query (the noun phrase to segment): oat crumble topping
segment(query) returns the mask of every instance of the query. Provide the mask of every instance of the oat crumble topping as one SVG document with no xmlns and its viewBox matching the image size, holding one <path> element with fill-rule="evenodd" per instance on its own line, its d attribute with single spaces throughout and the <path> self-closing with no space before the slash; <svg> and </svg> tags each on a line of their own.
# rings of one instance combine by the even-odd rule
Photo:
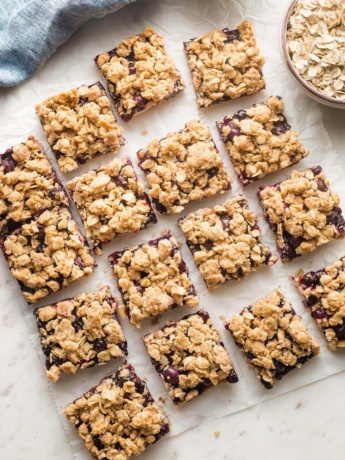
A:
<svg viewBox="0 0 345 460">
<path fill-rule="evenodd" d="M 302 78 L 315 89 L 328 96 L 344 100 L 345 96 L 345 31 L 344 12 L 345 4 L 344 0 L 299 0 L 289 18 L 287 29 L 287 46 L 293 65 Z"/>
<path fill-rule="evenodd" d="M 311 314 L 325 338 L 328 348 L 332 351 L 336 351 L 341 348 L 345 348 L 345 256 L 341 259 L 316 272 L 309 272 L 303 275 L 303 273 L 294 277 L 294 281 L 303 298 L 305 307 L 310 310 Z"/>
<path fill-rule="evenodd" d="M 157 219 L 153 211 L 149 198 L 145 192 L 142 182 L 138 179 L 129 157 L 115 159 L 107 164 L 78 177 L 67 183 L 68 188 L 81 216 L 88 236 L 92 241 L 96 252 L 102 255 L 101 246 L 116 237 L 125 233 L 134 232 L 147 228 L 151 223 L 156 223 Z"/>
<path fill-rule="evenodd" d="M 256 215 L 249 209 L 247 200 L 242 194 L 235 198 L 227 201 L 222 205 L 217 205 L 211 208 L 200 209 L 179 220 L 179 225 L 186 238 L 188 246 L 193 254 L 195 263 L 199 269 L 207 287 L 210 291 L 230 280 L 239 280 L 250 272 L 255 271 L 260 267 L 266 265 L 273 265 L 278 259 L 263 243 L 260 229 L 258 225 Z"/>
<path fill-rule="evenodd" d="M 156 404 L 149 391 L 145 382 L 137 376 L 132 365 L 126 362 L 117 371 L 110 374 L 102 380 L 98 386 L 91 389 L 82 396 L 67 406 L 64 412 L 71 424 L 76 427 L 80 436 L 84 441 L 86 447 L 93 457 L 99 460 L 129 460 L 132 455 L 138 455 L 144 451 L 146 447 L 158 441 L 170 431 L 170 423 L 164 411 Z"/>
<path fill-rule="evenodd" d="M 222 343 L 220 333 L 215 327 L 208 313 L 204 309 L 194 314 L 188 315 L 178 322 L 168 322 L 164 328 L 145 335 L 143 339 L 153 364 L 163 380 L 171 398 L 177 406 L 193 399 L 208 389 L 222 382 L 236 383 L 238 378 L 229 356 Z"/>
<path fill-rule="evenodd" d="M 0 156 L 0 234 L 4 235 L 42 211 L 61 204 L 68 205 L 68 199 L 63 187 L 58 178 L 42 146 L 33 136 L 29 136 L 25 142 L 15 145 Z"/>
<path fill-rule="evenodd" d="M 182 211 L 187 203 L 205 198 L 231 189 L 231 182 L 214 142 L 209 128 L 199 120 L 193 120 L 185 125 L 184 129 L 174 133 L 170 133 L 162 140 L 154 139 L 147 148 L 140 150 L 137 154 L 140 161 L 139 165 L 146 175 L 150 188 L 150 194 L 159 212 L 163 214 L 177 213 Z"/>
<path fill-rule="evenodd" d="M 42 348 L 46 358 L 46 376 L 55 383 L 60 377 L 62 373 L 75 374 L 77 370 L 103 364 L 111 359 L 127 355 L 127 343 L 117 316 L 118 303 L 116 298 L 112 297 L 109 287 L 104 285 L 100 290 L 81 294 L 73 298 L 66 299 L 57 303 L 38 308 L 34 312 L 37 322 Z"/>
<path fill-rule="evenodd" d="M 309 154 L 303 147 L 298 138 L 297 132 L 292 130 L 283 113 L 284 109 L 284 103 L 280 96 L 271 96 L 268 100 L 260 104 L 255 104 L 248 109 L 236 112 L 233 117 L 227 116 L 217 123 L 218 130 L 232 161 L 236 173 L 240 182 L 244 186 L 264 177 L 268 174 L 287 167 L 298 162 Z"/>
<path fill-rule="evenodd" d="M 220 102 L 254 94 L 265 88 L 265 81 L 261 70 L 265 62 L 257 46 L 252 23 L 246 20 L 239 24 L 237 29 L 229 31 L 229 29 L 217 30 L 184 43 L 186 53 L 194 87 L 197 95 L 197 103 L 200 108 L 205 108 Z"/>
<path fill-rule="evenodd" d="M 147 26 L 141 34 L 134 35 L 124 40 L 111 51 L 98 55 L 95 59 L 96 64 L 107 83 L 109 91 L 120 116 L 124 121 L 128 121 L 141 112 L 175 95 L 184 89 L 184 83 L 179 72 L 170 56 L 166 52 L 163 37 L 155 32 L 153 28 Z"/>
<path fill-rule="evenodd" d="M 264 210 L 265 216 L 277 240 L 277 246 L 283 262 L 287 262 L 307 252 L 313 251 L 319 246 L 333 240 L 345 237 L 345 222 L 339 204 L 339 196 L 330 190 L 329 183 L 320 165 L 300 172 L 294 170 L 289 178 L 274 185 L 259 187 L 258 196 Z"/>
<path fill-rule="evenodd" d="M 308 360 L 321 352 L 318 343 L 311 335 L 279 288 L 277 288 L 266 297 L 245 308 L 240 314 L 234 315 L 230 321 L 225 322 L 225 326 L 231 333 L 247 361 L 255 369 L 258 378 L 267 389 L 271 389 L 274 383 L 282 378 L 289 372 L 296 368 L 300 368 Z"/>
<path fill-rule="evenodd" d="M 84 85 L 80 87 L 49 98 L 36 106 L 36 111 L 42 123 L 48 142 L 52 149 L 62 173 L 67 173 L 74 170 L 91 158 L 111 152 L 116 153 L 125 142 L 122 136 L 123 129 L 118 124 L 112 111 L 110 101 L 102 84 L 98 82 L 89 86 Z"/>
<path fill-rule="evenodd" d="M 17 279 L 23 294 L 28 303 L 35 302 L 51 293 L 66 287 L 72 282 L 92 273 L 97 264 L 90 254 L 90 250 L 79 231 L 76 224 L 67 208 L 61 206 L 45 211 L 28 223 L 23 224 L 20 228 L 5 236 L 2 248 L 13 276 Z"/>
<path fill-rule="evenodd" d="M 161 237 L 138 246 L 128 248 L 123 251 L 113 253 L 109 257 L 125 306 L 125 311 L 131 323 L 138 327 L 143 319 L 156 316 L 173 308 L 185 306 L 192 307 L 196 306 L 199 302 L 195 289 L 189 277 L 189 271 L 182 257 L 177 241 L 168 230 L 163 230 Z"/>
</svg>

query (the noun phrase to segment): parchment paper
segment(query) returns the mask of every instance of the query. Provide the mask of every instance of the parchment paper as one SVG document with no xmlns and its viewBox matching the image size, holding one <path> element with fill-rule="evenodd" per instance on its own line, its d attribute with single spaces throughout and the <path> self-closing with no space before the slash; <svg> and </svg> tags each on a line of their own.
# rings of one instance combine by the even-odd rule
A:
<svg viewBox="0 0 345 460">
<path fill-rule="evenodd" d="M 128 142 L 121 150 L 119 156 L 130 155 L 141 179 L 145 180 L 137 166 L 136 151 L 146 146 L 154 136 L 163 137 L 169 132 L 180 129 L 191 119 L 200 117 L 209 125 L 226 166 L 233 178 L 233 191 L 189 205 L 184 213 L 219 203 L 242 192 L 237 182 L 229 159 L 217 133 L 215 122 L 226 115 L 264 100 L 271 95 L 281 95 L 285 101 L 288 120 L 311 153 L 295 167 L 300 170 L 306 167 L 321 164 L 331 182 L 332 188 L 341 195 L 341 205 L 345 207 L 345 186 L 342 172 L 337 162 L 337 157 L 323 124 L 319 106 L 296 89 L 284 68 L 279 49 L 279 28 L 282 15 L 289 2 L 285 0 L 247 1 L 166 0 L 158 1 L 140 0 L 115 14 L 86 24 L 67 44 L 63 46 L 36 77 L 1 99 L 0 134 L 2 151 L 25 138 L 30 133 L 36 136 L 51 155 L 33 106 L 47 97 L 83 84 L 90 84 L 100 79 L 93 62 L 95 55 L 113 48 L 120 40 L 140 31 L 149 24 L 166 36 L 166 46 L 183 74 L 187 87 L 183 93 L 138 117 L 129 124 L 124 124 L 124 135 Z M 260 270 L 238 283 L 230 282 L 209 295 L 177 225 L 178 216 L 163 217 L 158 215 L 159 223 L 139 233 L 121 237 L 104 247 L 104 256 L 97 258 L 99 266 L 91 277 L 80 281 L 40 302 L 36 306 L 44 305 L 87 291 L 97 289 L 102 282 L 110 285 L 114 295 L 119 296 L 107 259 L 107 255 L 126 246 L 142 243 L 160 235 L 161 228 L 170 228 L 179 241 L 183 243 L 182 252 L 200 297 L 200 306 L 205 307 L 217 325 L 241 380 L 236 385 L 222 384 L 178 409 L 172 404 L 161 380 L 152 365 L 140 337 L 151 329 L 160 327 L 169 319 L 175 320 L 198 309 L 180 308 L 165 314 L 155 327 L 148 320 L 139 332 L 126 319 L 121 320 L 129 345 L 129 361 L 134 365 L 139 376 L 147 378 L 148 386 L 157 402 L 159 397 L 166 399 L 164 407 L 172 423 L 171 437 L 203 422 L 232 413 L 325 377 L 345 369 L 345 352 L 332 353 L 326 349 L 324 340 L 313 321 L 302 305 L 301 300 L 289 277 L 300 268 L 305 270 L 318 269 L 334 261 L 345 253 L 345 242 L 330 243 L 284 267 L 280 261 L 272 267 Z M 279 285 L 322 346 L 321 355 L 287 376 L 270 391 L 263 388 L 245 362 L 219 319 L 220 314 L 229 317 L 254 301 L 265 295 Z M 196 102 L 182 45 L 185 40 L 222 27 L 234 28 L 245 18 L 253 21 L 259 45 L 267 61 L 264 70 L 268 88 L 256 96 L 228 102 L 198 113 Z M 82 371 L 73 376 L 64 376 L 55 384 L 48 383 L 57 408 L 60 412 L 70 402 L 97 383 L 106 374 L 118 367 L 120 361 L 112 361 L 106 365 Z M 263 220 L 261 209 L 256 198 L 256 191 L 259 185 L 274 183 L 286 177 L 293 167 L 269 176 L 244 190 L 251 207 L 258 213 L 265 243 L 276 253 L 274 237 Z M 44 372 L 44 360 L 31 307 L 26 304 L 14 280 L 11 286 L 14 293 L 12 300 L 15 308 L 19 302 L 27 319 L 31 339 L 42 362 L 42 372 Z M 62 415 L 62 420 L 77 460 L 90 458 L 76 431 Z M 112 156 L 108 155 L 83 165 L 78 171 L 63 178 L 63 182 L 110 160 Z M 9 274 L 5 261 L 1 258 L 0 273 Z M 0 287 L 0 293 L 9 288 L 8 284 Z M 78 220 L 74 206 L 71 211 Z"/>
</svg>

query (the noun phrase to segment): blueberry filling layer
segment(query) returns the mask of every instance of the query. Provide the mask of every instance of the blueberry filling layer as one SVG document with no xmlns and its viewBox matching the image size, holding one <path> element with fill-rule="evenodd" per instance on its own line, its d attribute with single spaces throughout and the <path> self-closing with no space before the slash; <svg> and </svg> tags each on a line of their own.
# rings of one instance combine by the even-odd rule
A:
<svg viewBox="0 0 345 460">
<path fill-rule="evenodd" d="M 222 29 L 223 32 L 226 36 L 226 43 L 231 43 L 235 41 L 235 40 L 238 41 L 241 39 L 240 36 L 240 32 L 238 29 L 232 30 L 227 29 L 229 28 L 226 28 Z"/>
<path fill-rule="evenodd" d="M 17 163 L 13 158 L 12 153 L 13 155 L 13 149 L 7 149 L 5 153 L 0 157 L 1 165 L 3 167 L 5 175 L 11 172 L 13 172 L 17 165 Z"/>
<path fill-rule="evenodd" d="M 284 134 L 291 129 L 291 127 L 287 122 L 286 118 L 284 116 L 283 119 L 284 120 L 276 121 L 273 124 L 274 126 L 272 130 L 272 134 L 278 136 Z"/>
</svg>

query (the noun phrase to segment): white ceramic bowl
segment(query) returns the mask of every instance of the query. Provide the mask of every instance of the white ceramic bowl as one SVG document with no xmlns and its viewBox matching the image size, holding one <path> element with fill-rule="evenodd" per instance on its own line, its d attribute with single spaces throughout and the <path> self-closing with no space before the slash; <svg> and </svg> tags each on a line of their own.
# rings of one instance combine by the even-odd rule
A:
<svg viewBox="0 0 345 460">
<path fill-rule="evenodd" d="M 290 16 L 298 0 L 293 0 L 290 4 L 288 8 L 283 17 L 281 28 L 280 36 L 281 48 L 282 57 L 287 69 L 295 82 L 299 88 L 303 90 L 303 92 L 316 101 L 320 103 L 334 108 L 345 109 L 345 100 L 337 99 L 339 98 L 330 97 L 318 91 L 312 86 L 307 83 L 299 74 L 295 68 L 293 64 L 289 55 L 287 44 L 287 39 L 286 35 L 288 22 Z"/>
</svg>

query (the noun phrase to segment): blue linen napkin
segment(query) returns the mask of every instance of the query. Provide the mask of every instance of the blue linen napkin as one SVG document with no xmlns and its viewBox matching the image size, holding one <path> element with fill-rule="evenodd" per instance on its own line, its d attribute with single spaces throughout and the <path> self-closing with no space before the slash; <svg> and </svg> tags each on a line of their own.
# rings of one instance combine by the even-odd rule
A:
<svg viewBox="0 0 345 460">
<path fill-rule="evenodd" d="M 0 86 L 14 86 L 30 78 L 35 72 L 41 68 L 46 61 L 56 50 L 62 44 L 68 39 L 77 28 L 92 18 L 98 18 L 113 12 L 136 0 L 0 0 Z"/>
</svg>

